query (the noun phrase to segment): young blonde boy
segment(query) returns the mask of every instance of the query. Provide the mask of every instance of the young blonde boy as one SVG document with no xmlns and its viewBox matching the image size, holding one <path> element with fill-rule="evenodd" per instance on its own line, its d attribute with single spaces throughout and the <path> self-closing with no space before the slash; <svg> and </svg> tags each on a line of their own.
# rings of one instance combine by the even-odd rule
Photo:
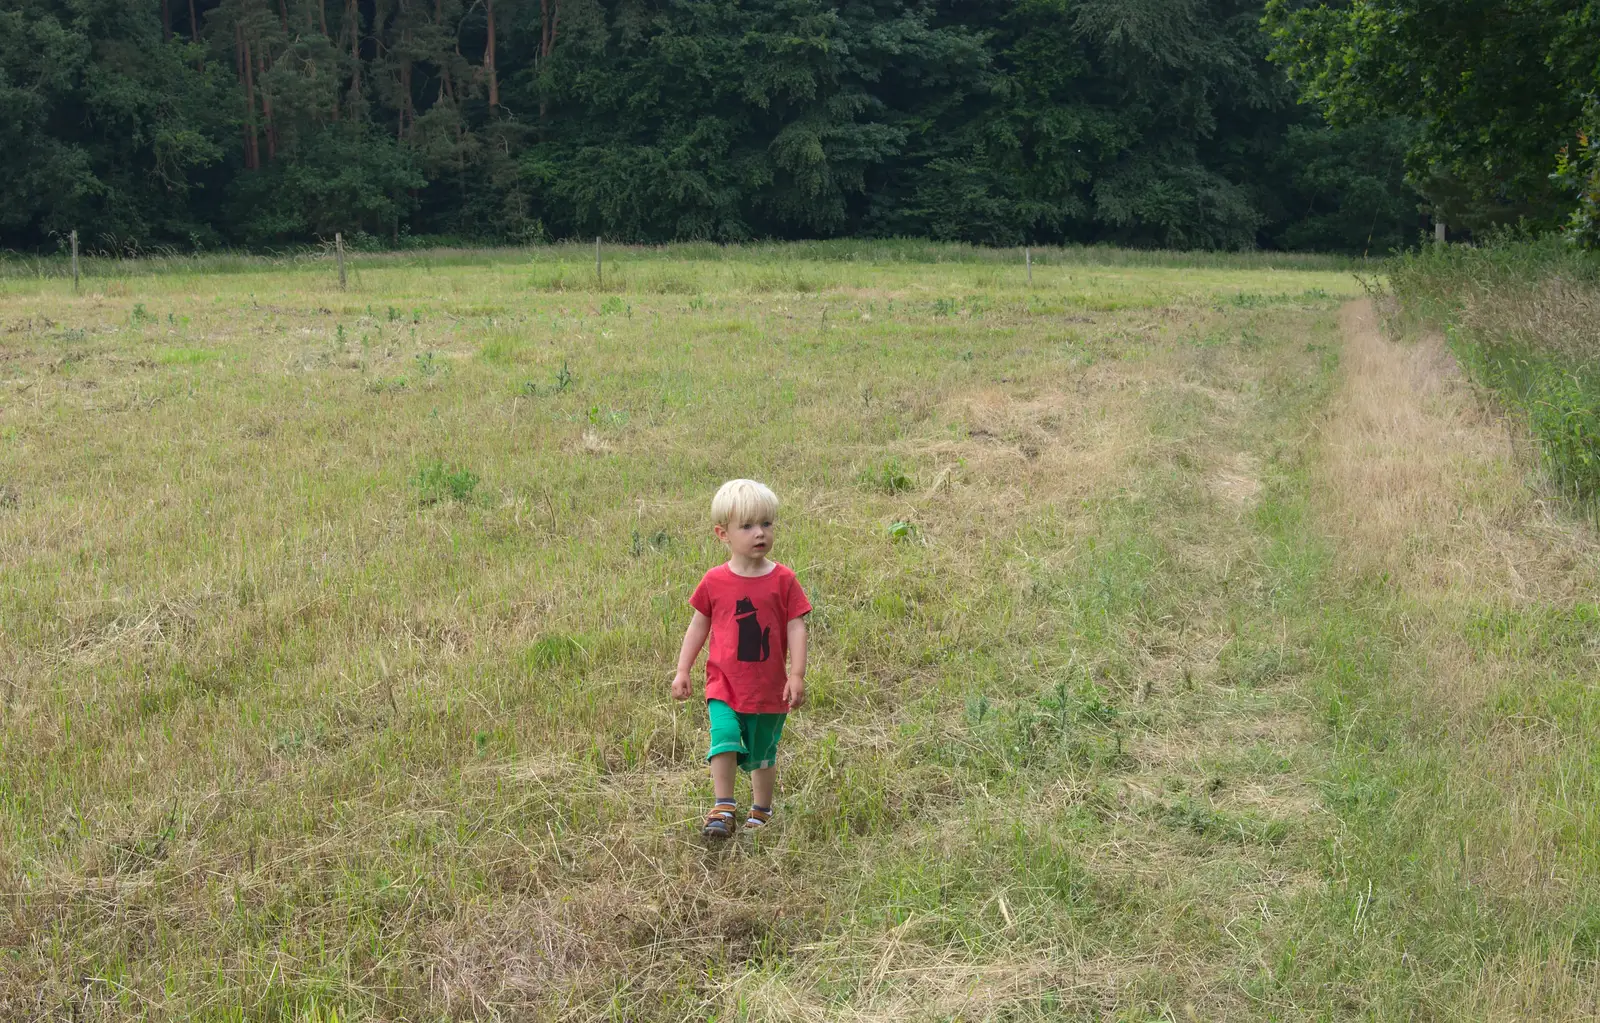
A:
<svg viewBox="0 0 1600 1023">
<path fill-rule="evenodd" d="M 751 775 L 752 805 L 743 826 L 751 831 L 771 823 L 777 748 L 787 713 L 804 705 L 807 632 L 805 617 L 812 608 L 793 571 L 769 558 L 774 542 L 778 499 L 768 487 L 752 480 L 738 479 L 724 483 L 712 501 L 713 532 L 729 551 L 728 562 L 707 571 L 689 601 L 694 613 L 683 640 L 671 692 L 677 700 L 691 697 L 690 671 L 709 635 L 710 641 L 705 690 L 710 728 L 708 760 L 716 800 L 701 829 L 707 838 L 729 838 L 736 832 L 735 769 L 743 769 Z"/>
</svg>

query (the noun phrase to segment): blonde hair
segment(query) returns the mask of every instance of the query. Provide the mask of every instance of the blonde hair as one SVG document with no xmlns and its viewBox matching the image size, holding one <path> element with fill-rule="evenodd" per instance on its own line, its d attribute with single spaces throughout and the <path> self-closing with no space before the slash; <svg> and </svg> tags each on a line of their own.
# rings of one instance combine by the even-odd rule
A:
<svg viewBox="0 0 1600 1023">
<path fill-rule="evenodd" d="M 762 483 L 747 479 L 734 479 L 726 482 L 720 487 L 713 499 L 711 508 L 713 524 L 723 526 L 733 522 L 741 524 L 774 517 L 779 506 L 778 499 L 772 490 Z"/>
</svg>

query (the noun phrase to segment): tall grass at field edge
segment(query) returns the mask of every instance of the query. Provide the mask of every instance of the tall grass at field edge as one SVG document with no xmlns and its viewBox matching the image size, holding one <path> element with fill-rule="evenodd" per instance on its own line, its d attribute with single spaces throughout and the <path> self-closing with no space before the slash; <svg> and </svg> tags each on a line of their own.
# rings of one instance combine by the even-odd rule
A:
<svg viewBox="0 0 1600 1023">
<path fill-rule="evenodd" d="M 1555 487 L 1593 511 L 1600 496 L 1600 260 L 1553 240 L 1502 242 L 1480 248 L 1444 245 L 1397 257 L 1389 266 L 1389 281 L 1405 325 L 1443 330 L 1467 375 L 1525 420 Z"/>
<path fill-rule="evenodd" d="M 998 248 L 915 239 L 840 239 L 819 241 L 728 244 L 692 242 L 657 245 L 602 243 L 603 264 L 647 262 L 730 262 L 771 265 L 799 261 L 881 264 L 1023 264 L 1023 248 Z M 324 272 L 335 258 L 332 241 L 263 252 L 227 250 L 186 254 L 164 249 L 143 250 L 134 256 L 88 249 L 80 255 L 80 276 L 92 279 L 178 274 L 222 274 L 272 271 Z M 1354 270 L 1367 265 L 1366 261 L 1334 254 L 1260 251 L 1235 252 L 1126 249 L 1100 245 L 1039 246 L 1029 250 L 1035 266 L 1085 265 L 1098 267 L 1183 268 L 1324 271 Z M 593 276 L 594 246 L 593 241 L 558 242 L 533 246 L 479 247 L 442 243 L 383 251 L 345 250 L 348 267 L 439 267 L 490 266 L 523 263 L 572 263 L 574 270 Z M 71 277 L 71 261 L 65 253 L 40 256 L 0 252 L 0 280 Z"/>
</svg>

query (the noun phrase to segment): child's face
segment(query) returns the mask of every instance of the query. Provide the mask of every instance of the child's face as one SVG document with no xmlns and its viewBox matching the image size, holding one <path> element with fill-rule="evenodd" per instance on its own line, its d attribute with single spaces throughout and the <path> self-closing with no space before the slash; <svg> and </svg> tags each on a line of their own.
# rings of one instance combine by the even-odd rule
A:
<svg viewBox="0 0 1600 1023">
<path fill-rule="evenodd" d="M 775 537 L 774 523 L 769 517 L 749 522 L 730 521 L 726 526 L 716 525 L 714 531 L 718 539 L 728 546 L 731 554 L 745 558 L 758 559 L 765 557 L 771 550 Z"/>
</svg>

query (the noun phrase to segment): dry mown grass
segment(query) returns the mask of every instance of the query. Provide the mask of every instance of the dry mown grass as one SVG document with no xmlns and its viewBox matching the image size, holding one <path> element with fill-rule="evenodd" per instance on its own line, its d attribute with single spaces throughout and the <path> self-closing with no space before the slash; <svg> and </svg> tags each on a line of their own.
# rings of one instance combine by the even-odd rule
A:
<svg viewBox="0 0 1600 1023">
<path fill-rule="evenodd" d="M 1408 344 L 1383 339 L 1370 307 L 1350 305 L 1345 312 L 1347 374 L 1338 412 L 1327 430 L 1329 491 L 1340 495 L 1339 526 L 1360 571 L 1383 570 L 1401 574 L 1407 587 L 1421 589 L 1433 596 L 1453 595 L 1475 601 L 1571 598 L 1592 588 L 1593 578 L 1574 569 L 1589 562 L 1595 550 L 1590 536 L 1528 486 L 1528 467 L 1519 459 L 1515 434 L 1467 387 L 1438 334 L 1427 334 Z"/>
</svg>

